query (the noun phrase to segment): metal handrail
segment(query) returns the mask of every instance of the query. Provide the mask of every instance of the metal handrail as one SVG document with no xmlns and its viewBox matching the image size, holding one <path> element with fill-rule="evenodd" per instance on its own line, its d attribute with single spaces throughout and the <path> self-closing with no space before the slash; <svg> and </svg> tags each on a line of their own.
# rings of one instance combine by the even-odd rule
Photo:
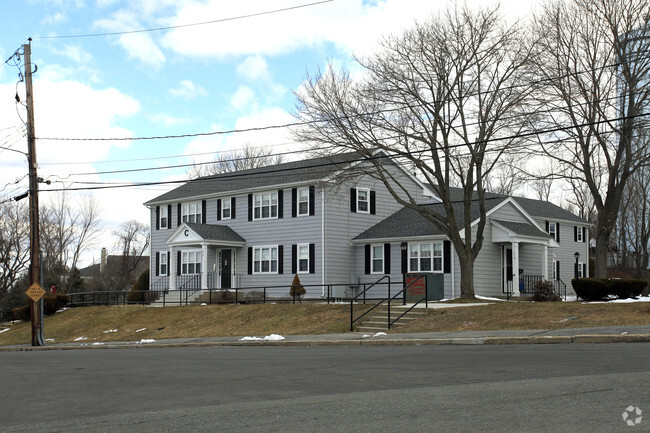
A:
<svg viewBox="0 0 650 433">
<path fill-rule="evenodd" d="M 408 285 L 390 299 L 388 303 L 388 329 L 390 329 L 392 325 L 416 307 L 420 303 L 424 300 L 427 310 L 428 308 L 428 297 L 427 276 L 424 274 L 418 277 L 414 280 Z M 405 294 L 407 289 L 417 282 L 417 281 L 424 277 L 425 285 L 425 296 L 405 311 L 399 316 L 395 320 L 391 321 L 390 317 L 390 303 L 401 294 L 403 293 Z"/>
<path fill-rule="evenodd" d="M 375 309 L 389 298 L 385 298 L 381 300 L 375 305 L 355 319 L 354 316 L 354 301 L 362 295 L 364 296 L 364 305 L 365 303 L 365 293 L 370 289 L 381 282 L 382 280 L 387 279 L 388 281 L 388 293 L 390 298 L 390 276 L 387 275 L 381 278 L 367 287 L 360 293 L 354 297 L 350 301 L 350 331 L 353 331 L 353 325 L 363 317 Z"/>
</svg>

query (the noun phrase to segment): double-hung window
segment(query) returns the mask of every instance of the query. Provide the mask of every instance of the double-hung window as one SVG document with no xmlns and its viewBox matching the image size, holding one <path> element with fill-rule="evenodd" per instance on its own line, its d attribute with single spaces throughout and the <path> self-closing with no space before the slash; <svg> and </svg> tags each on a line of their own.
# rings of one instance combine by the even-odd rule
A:
<svg viewBox="0 0 650 433">
<path fill-rule="evenodd" d="M 161 252 L 159 258 L 159 275 L 167 275 L 168 271 L 168 253 L 166 252 Z"/>
<path fill-rule="evenodd" d="M 221 219 L 230 219 L 231 217 L 231 203 L 232 203 L 230 198 L 226 198 L 221 201 L 221 207 L 222 205 L 221 212 Z"/>
<path fill-rule="evenodd" d="M 160 218 L 159 225 L 161 229 L 165 229 L 169 227 L 168 222 L 169 224 L 168 206 L 161 206 L 160 209 Z"/>
<path fill-rule="evenodd" d="M 583 272 L 584 266 L 585 265 L 581 262 L 578 262 L 577 267 L 577 277 L 580 278 L 584 278 L 585 276 Z"/>
<path fill-rule="evenodd" d="M 201 202 L 191 202 L 189 203 L 182 203 L 182 221 L 186 223 L 202 223 L 202 206 Z"/>
<path fill-rule="evenodd" d="M 383 244 L 379 245 L 371 245 L 371 273 L 375 274 L 375 273 L 379 274 L 384 273 L 384 245 Z"/>
<path fill-rule="evenodd" d="M 359 213 L 370 213 L 370 208 L 369 204 L 370 202 L 370 190 L 366 188 L 357 188 L 357 200 L 356 211 Z"/>
<path fill-rule="evenodd" d="M 253 247 L 253 273 L 278 273 L 278 246 L 270 246 L 268 247 Z"/>
<path fill-rule="evenodd" d="M 310 259 L 309 250 L 309 244 L 300 244 L 297 246 L 298 250 L 297 258 L 298 264 L 297 269 L 299 273 L 309 273 L 309 257 Z"/>
<path fill-rule="evenodd" d="M 277 192 L 270 192 L 254 194 L 253 203 L 254 219 L 259 219 L 278 218 L 278 193 Z"/>
<path fill-rule="evenodd" d="M 182 251 L 181 270 L 181 274 L 197 274 L 201 273 L 201 251 Z"/>
<path fill-rule="evenodd" d="M 310 204 L 309 201 L 310 195 L 308 186 L 304 188 L 298 188 L 297 192 L 298 206 L 297 215 L 302 216 L 309 215 L 309 208 Z"/>
<path fill-rule="evenodd" d="M 436 243 L 413 243 L 409 244 L 409 272 L 442 272 L 443 268 L 443 246 L 441 242 Z"/>
</svg>

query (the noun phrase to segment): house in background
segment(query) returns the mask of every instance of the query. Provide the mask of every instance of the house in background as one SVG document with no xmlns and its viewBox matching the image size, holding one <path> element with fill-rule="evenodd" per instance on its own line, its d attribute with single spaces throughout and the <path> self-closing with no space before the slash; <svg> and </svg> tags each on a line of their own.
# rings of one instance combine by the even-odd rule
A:
<svg viewBox="0 0 650 433">
<path fill-rule="evenodd" d="M 299 275 L 309 298 L 327 297 L 326 285 L 333 285 L 332 297 L 352 297 L 362 284 L 391 279 L 394 293 L 400 289 L 406 274 L 427 274 L 434 288 L 429 295 L 437 298 L 459 296 L 460 272 L 457 258 L 450 243 L 440 230 L 413 211 L 398 205 L 382 182 L 368 175 L 345 176 L 364 163 L 357 153 L 347 153 L 195 179 L 144 204 L 151 210 L 151 290 L 267 287 L 267 296 L 287 296 L 294 273 Z M 577 251 L 585 260 L 588 255 L 587 228 L 589 223 L 550 203 L 534 200 L 492 195 L 488 201 L 488 219 L 484 245 L 476 261 L 475 286 L 477 294 L 495 296 L 510 292 L 518 293 L 519 274 L 556 281 L 559 286 L 574 276 L 574 255 Z M 441 206 L 431 189 L 394 161 L 387 160 L 400 183 L 421 202 L 433 206 Z M 389 286 L 377 285 L 374 292 L 386 292 Z M 579 273 L 587 273 L 586 264 L 579 266 Z"/>
<path fill-rule="evenodd" d="M 98 286 L 100 285 L 107 290 L 129 290 L 141 274 L 150 267 L 150 261 L 149 256 L 142 256 L 138 257 L 118 255 L 109 255 L 106 248 L 102 248 L 99 263 L 95 263 L 87 267 L 80 269 L 80 274 L 86 285 Z"/>
</svg>

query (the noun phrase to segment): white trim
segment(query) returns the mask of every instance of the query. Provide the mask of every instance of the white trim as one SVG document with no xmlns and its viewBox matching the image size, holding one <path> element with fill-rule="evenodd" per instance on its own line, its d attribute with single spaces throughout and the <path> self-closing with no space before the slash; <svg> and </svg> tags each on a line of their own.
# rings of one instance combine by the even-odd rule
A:
<svg viewBox="0 0 650 433">
<path fill-rule="evenodd" d="M 326 279 L 325 254 L 325 189 L 320 187 L 321 193 L 321 250 L 321 282 L 322 286 L 321 293 L 321 297 L 325 297 L 325 283 Z M 349 218 L 349 212 L 348 215 Z"/>
<path fill-rule="evenodd" d="M 251 246 L 253 255 L 252 262 L 252 275 L 256 275 L 260 274 L 264 275 L 273 274 L 278 274 L 279 262 L 279 245 L 271 245 Z M 261 250 L 269 248 L 269 271 L 262 271 L 262 262 L 267 260 L 262 260 L 262 254 Z M 257 271 L 255 269 L 255 254 L 256 250 L 260 250 L 260 258 L 258 261 L 260 264 L 259 269 L 261 270 Z M 273 260 L 272 257 L 274 248 L 275 249 L 276 257 L 275 261 L 276 263 L 276 268 L 274 272 L 272 269 L 272 264 Z"/>
<path fill-rule="evenodd" d="M 187 201 L 181 202 L 181 222 L 184 223 L 198 223 L 198 224 L 202 223 L 203 214 L 202 209 L 202 200 Z M 194 214 L 190 212 L 192 205 L 196 206 Z M 189 221 L 189 216 L 194 216 L 195 221 Z M 187 217 L 188 221 L 185 221 L 185 217 Z M 187 213 L 185 212 L 187 208 Z"/>
<path fill-rule="evenodd" d="M 430 241 L 434 242 L 439 241 L 450 240 L 446 235 L 442 234 L 440 235 L 429 235 L 415 236 L 393 237 L 379 238 L 357 239 L 353 239 L 349 242 L 352 244 L 385 243 L 406 242 L 423 242 Z"/>
<path fill-rule="evenodd" d="M 310 189 L 309 185 L 305 187 L 300 187 L 296 188 L 296 217 L 310 216 Z M 306 191 L 307 195 L 306 196 L 307 200 L 306 201 L 306 212 L 301 214 L 300 210 L 300 206 L 301 202 L 300 199 L 300 195 L 301 191 Z"/>
<path fill-rule="evenodd" d="M 246 241 L 234 241 L 212 240 L 208 240 L 204 239 L 200 236 L 185 223 L 181 223 L 174 231 L 171 236 L 166 239 L 166 244 L 173 246 L 184 247 L 198 246 L 202 243 L 213 246 L 234 247 L 242 247 L 246 246 Z M 181 236 L 186 230 L 187 230 L 187 237 L 191 239 L 186 241 Z"/>
<path fill-rule="evenodd" d="M 444 273 L 444 242 L 435 242 L 418 242 L 408 243 L 407 248 L 407 268 L 409 273 Z M 427 245 L 431 247 L 430 252 L 430 270 L 421 270 L 422 252 L 422 245 Z M 416 245 L 418 246 L 418 255 L 414 259 L 418 261 L 418 270 L 412 270 L 411 261 L 413 258 L 411 255 L 411 247 Z M 435 270 L 435 259 L 439 257 L 440 259 L 440 266 L 439 270 Z M 435 256 L 436 246 L 440 245 L 440 256 Z"/>
<path fill-rule="evenodd" d="M 296 264 L 295 262 L 296 269 L 296 273 L 301 274 L 309 274 L 310 264 L 309 243 L 301 243 L 296 245 Z M 301 248 L 306 248 L 306 253 L 307 267 L 303 272 L 300 268 L 300 252 Z"/>
<path fill-rule="evenodd" d="M 169 270 L 169 253 L 166 251 L 159 251 L 159 259 L 158 268 L 157 270 L 158 276 L 167 276 Z M 163 274 L 162 270 L 163 262 L 163 258 L 164 256 L 164 261 L 165 271 Z"/>
<path fill-rule="evenodd" d="M 221 198 L 221 220 L 230 220 L 232 217 L 232 196 L 227 196 L 229 197 Z M 228 217 L 224 217 L 224 211 L 226 208 L 225 203 L 227 203 L 227 207 L 229 211 L 229 213 Z"/>
<path fill-rule="evenodd" d="M 519 242 L 545 245 L 554 248 L 560 247 L 559 243 L 554 239 L 549 237 L 548 238 L 526 235 L 522 235 L 518 234 L 504 226 L 497 221 L 490 219 L 488 222 L 507 233 L 504 235 L 500 235 L 493 230 L 492 233 L 492 242 L 498 243 L 507 242 Z M 540 233 L 546 233 L 544 230 Z"/>
<path fill-rule="evenodd" d="M 169 207 L 167 206 L 160 206 L 159 219 L 158 224 L 161 230 L 163 229 L 167 229 L 171 226 L 171 222 L 169 212 Z M 165 214 L 164 218 L 166 219 L 166 223 L 163 227 L 162 220 L 163 222 L 163 209 Z"/>
<path fill-rule="evenodd" d="M 356 198 L 355 207 L 356 213 L 366 214 L 370 214 L 371 202 L 371 192 L 370 188 L 362 187 L 357 186 L 356 188 L 355 186 L 356 194 Z M 361 201 L 358 193 L 362 191 L 366 193 L 366 198 L 368 198 L 364 201 L 367 205 L 367 209 L 365 211 L 359 209 L 359 204 Z"/>
<path fill-rule="evenodd" d="M 278 190 L 268 190 L 260 192 L 252 194 L 252 221 L 279 219 L 280 200 Z M 269 194 L 269 203 L 267 206 L 263 205 L 263 200 L 262 195 Z M 265 217 L 263 215 L 263 209 L 268 207 L 269 216 Z M 260 216 L 258 217 L 255 216 L 255 209 L 259 209 Z M 259 201 L 260 205 L 256 207 L 256 197 L 260 197 Z M 275 207 L 275 216 L 272 215 L 272 212 L 274 205 Z M 273 197 L 275 194 L 275 205 L 273 203 Z"/>
<path fill-rule="evenodd" d="M 370 274 L 384 274 L 385 268 L 385 253 L 384 244 L 370 244 Z M 381 265 L 380 270 L 375 270 L 374 262 L 379 259 L 375 257 L 375 248 L 378 248 L 381 253 Z"/>
</svg>

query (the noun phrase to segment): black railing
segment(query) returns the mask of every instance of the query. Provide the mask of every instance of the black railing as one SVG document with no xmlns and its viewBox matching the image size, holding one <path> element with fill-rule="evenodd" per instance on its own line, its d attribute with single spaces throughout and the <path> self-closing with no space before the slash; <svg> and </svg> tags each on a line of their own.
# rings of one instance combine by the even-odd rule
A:
<svg viewBox="0 0 650 433">
<path fill-rule="evenodd" d="M 375 282 L 364 288 L 361 293 L 358 294 L 350 300 L 350 331 L 354 331 L 354 323 L 355 323 L 385 302 L 386 300 L 390 298 L 390 276 L 384 276 Z M 388 298 L 382 298 L 379 302 L 356 318 L 354 318 L 354 303 L 361 298 L 364 305 L 366 302 L 366 293 L 372 288 L 380 284 L 385 285 L 387 284 L 388 290 Z M 387 279 L 387 283 L 380 283 L 386 279 Z"/>
<path fill-rule="evenodd" d="M 388 329 L 399 320 L 412 310 L 423 301 L 425 301 L 425 308 L 428 309 L 428 295 L 427 276 L 423 274 L 419 276 L 391 298 L 388 303 Z M 413 285 L 421 279 L 424 279 L 425 293 L 424 297 L 417 301 L 410 307 L 404 311 L 395 319 L 391 321 L 390 309 L 391 301 L 403 294 L 404 294 L 402 298 L 405 302 L 407 290 Z"/>
<path fill-rule="evenodd" d="M 175 287 L 171 287 L 171 280 L 170 276 L 163 276 L 159 278 L 151 283 L 151 291 L 164 291 L 182 289 L 192 289 L 201 290 L 201 274 L 184 274 L 175 276 Z M 207 272 L 207 289 L 218 289 L 219 281 L 221 282 L 222 274 L 215 272 Z M 240 286 L 242 274 L 233 274 L 230 275 L 231 286 L 236 287 Z"/>
<path fill-rule="evenodd" d="M 508 300 L 513 296 L 515 290 L 519 290 L 520 293 L 526 295 L 535 295 L 535 284 L 539 282 L 545 281 L 542 275 L 533 275 L 523 274 L 519 276 L 518 285 L 508 284 L 506 290 L 506 296 Z M 567 300 L 567 288 L 565 283 L 560 279 L 550 281 L 553 285 L 554 290 L 562 299 Z"/>
</svg>

